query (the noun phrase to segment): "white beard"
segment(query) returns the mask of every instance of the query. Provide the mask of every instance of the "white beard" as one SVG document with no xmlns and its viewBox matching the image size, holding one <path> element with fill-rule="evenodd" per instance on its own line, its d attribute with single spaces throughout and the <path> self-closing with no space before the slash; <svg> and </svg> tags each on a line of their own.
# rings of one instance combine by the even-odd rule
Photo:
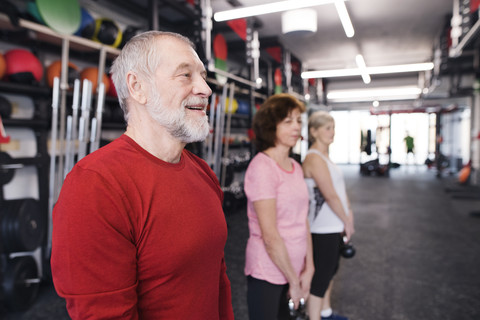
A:
<svg viewBox="0 0 480 320">
<path fill-rule="evenodd" d="M 174 137 L 185 143 L 190 143 L 198 141 L 203 141 L 209 133 L 209 125 L 207 116 L 201 117 L 195 116 L 187 117 L 186 105 L 196 105 L 200 104 L 204 105 L 204 111 L 208 103 L 208 98 L 191 97 L 182 101 L 180 108 L 161 106 L 160 96 L 155 90 L 152 94 L 152 102 L 147 102 L 146 106 L 150 116 L 162 126 Z"/>
</svg>

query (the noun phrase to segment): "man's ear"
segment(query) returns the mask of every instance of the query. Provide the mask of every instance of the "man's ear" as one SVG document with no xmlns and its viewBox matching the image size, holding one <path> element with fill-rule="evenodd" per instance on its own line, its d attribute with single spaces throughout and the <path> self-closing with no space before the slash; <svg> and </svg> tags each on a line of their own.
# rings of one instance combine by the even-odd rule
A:
<svg viewBox="0 0 480 320">
<path fill-rule="evenodd" d="M 130 97 L 136 101 L 140 104 L 145 104 L 147 101 L 147 89 L 144 82 L 134 73 L 130 71 L 127 75 L 127 87 L 129 91 L 130 95 Z"/>
</svg>

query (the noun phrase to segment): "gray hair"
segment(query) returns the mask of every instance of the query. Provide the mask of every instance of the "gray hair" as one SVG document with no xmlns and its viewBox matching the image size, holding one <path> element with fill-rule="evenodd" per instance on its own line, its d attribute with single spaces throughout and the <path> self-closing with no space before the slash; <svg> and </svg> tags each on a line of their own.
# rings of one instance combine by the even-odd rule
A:
<svg viewBox="0 0 480 320">
<path fill-rule="evenodd" d="M 172 37 L 180 40 L 186 43 L 195 49 L 194 44 L 187 38 L 177 33 L 160 31 L 148 31 L 137 35 L 130 39 L 123 48 L 120 54 L 113 63 L 111 70 L 112 78 L 117 94 L 120 106 L 124 113 L 125 120 L 128 121 L 129 111 L 127 105 L 127 101 L 129 93 L 126 81 L 127 72 L 133 71 L 148 82 L 154 83 L 154 74 L 161 60 L 161 56 L 158 51 L 159 46 L 153 45 L 158 38 L 165 37 Z"/>
<path fill-rule="evenodd" d="M 320 110 L 321 111 L 316 111 L 309 116 L 308 125 L 309 141 L 310 143 L 314 143 L 315 139 L 309 132 L 313 129 L 317 129 L 321 127 L 322 127 L 328 123 L 333 122 L 334 124 L 334 119 L 328 112 Z"/>
</svg>

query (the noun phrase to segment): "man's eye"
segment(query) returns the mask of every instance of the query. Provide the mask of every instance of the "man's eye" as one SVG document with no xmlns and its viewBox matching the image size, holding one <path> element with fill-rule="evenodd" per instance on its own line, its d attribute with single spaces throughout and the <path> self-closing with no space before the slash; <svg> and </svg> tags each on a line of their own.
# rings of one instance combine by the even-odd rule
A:
<svg viewBox="0 0 480 320">
<path fill-rule="evenodd" d="M 188 77 L 192 76 L 191 75 L 190 73 L 184 73 L 183 76 Z"/>
</svg>

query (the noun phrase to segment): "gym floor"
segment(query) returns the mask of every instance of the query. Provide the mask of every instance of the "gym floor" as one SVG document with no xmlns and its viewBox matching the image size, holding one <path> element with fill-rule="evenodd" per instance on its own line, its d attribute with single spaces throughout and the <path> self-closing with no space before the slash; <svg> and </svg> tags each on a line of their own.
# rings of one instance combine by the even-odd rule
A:
<svg viewBox="0 0 480 320">
<path fill-rule="evenodd" d="M 444 175 L 441 179 L 436 177 L 436 172 L 419 166 L 405 166 L 390 170 L 390 177 L 360 176 L 358 165 L 341 166 L 345 175 L 349 195 L 355 215 L 356 232 L 353 241 L 358 253 L 351 259 L 342 259 L 340 270 L 336 278 L 332 298 L 335 311 L 353 320 L 418 319 L 480 319 L 480 218 L 470 213 L 480 211 L 480 189 L 459 186 L 455 181 L 455 176 Z M 229 276 L 231 281 L 234 311 L 236 320 L 248 320 L 245 294 L 246 288 L 243 274 L 244 252 L 248 231 L 245 208 L 226 214 L 229 230 L 229 236 L 225 251 Z M 35 303 L 28 311 L 20 313 L 0 313 L 0 319 L 69 319 L 65 309 L 65 303 L 55 293 L 51 285 L 45 283 L 41 288 L 41 294 Z"/>
</svg>

